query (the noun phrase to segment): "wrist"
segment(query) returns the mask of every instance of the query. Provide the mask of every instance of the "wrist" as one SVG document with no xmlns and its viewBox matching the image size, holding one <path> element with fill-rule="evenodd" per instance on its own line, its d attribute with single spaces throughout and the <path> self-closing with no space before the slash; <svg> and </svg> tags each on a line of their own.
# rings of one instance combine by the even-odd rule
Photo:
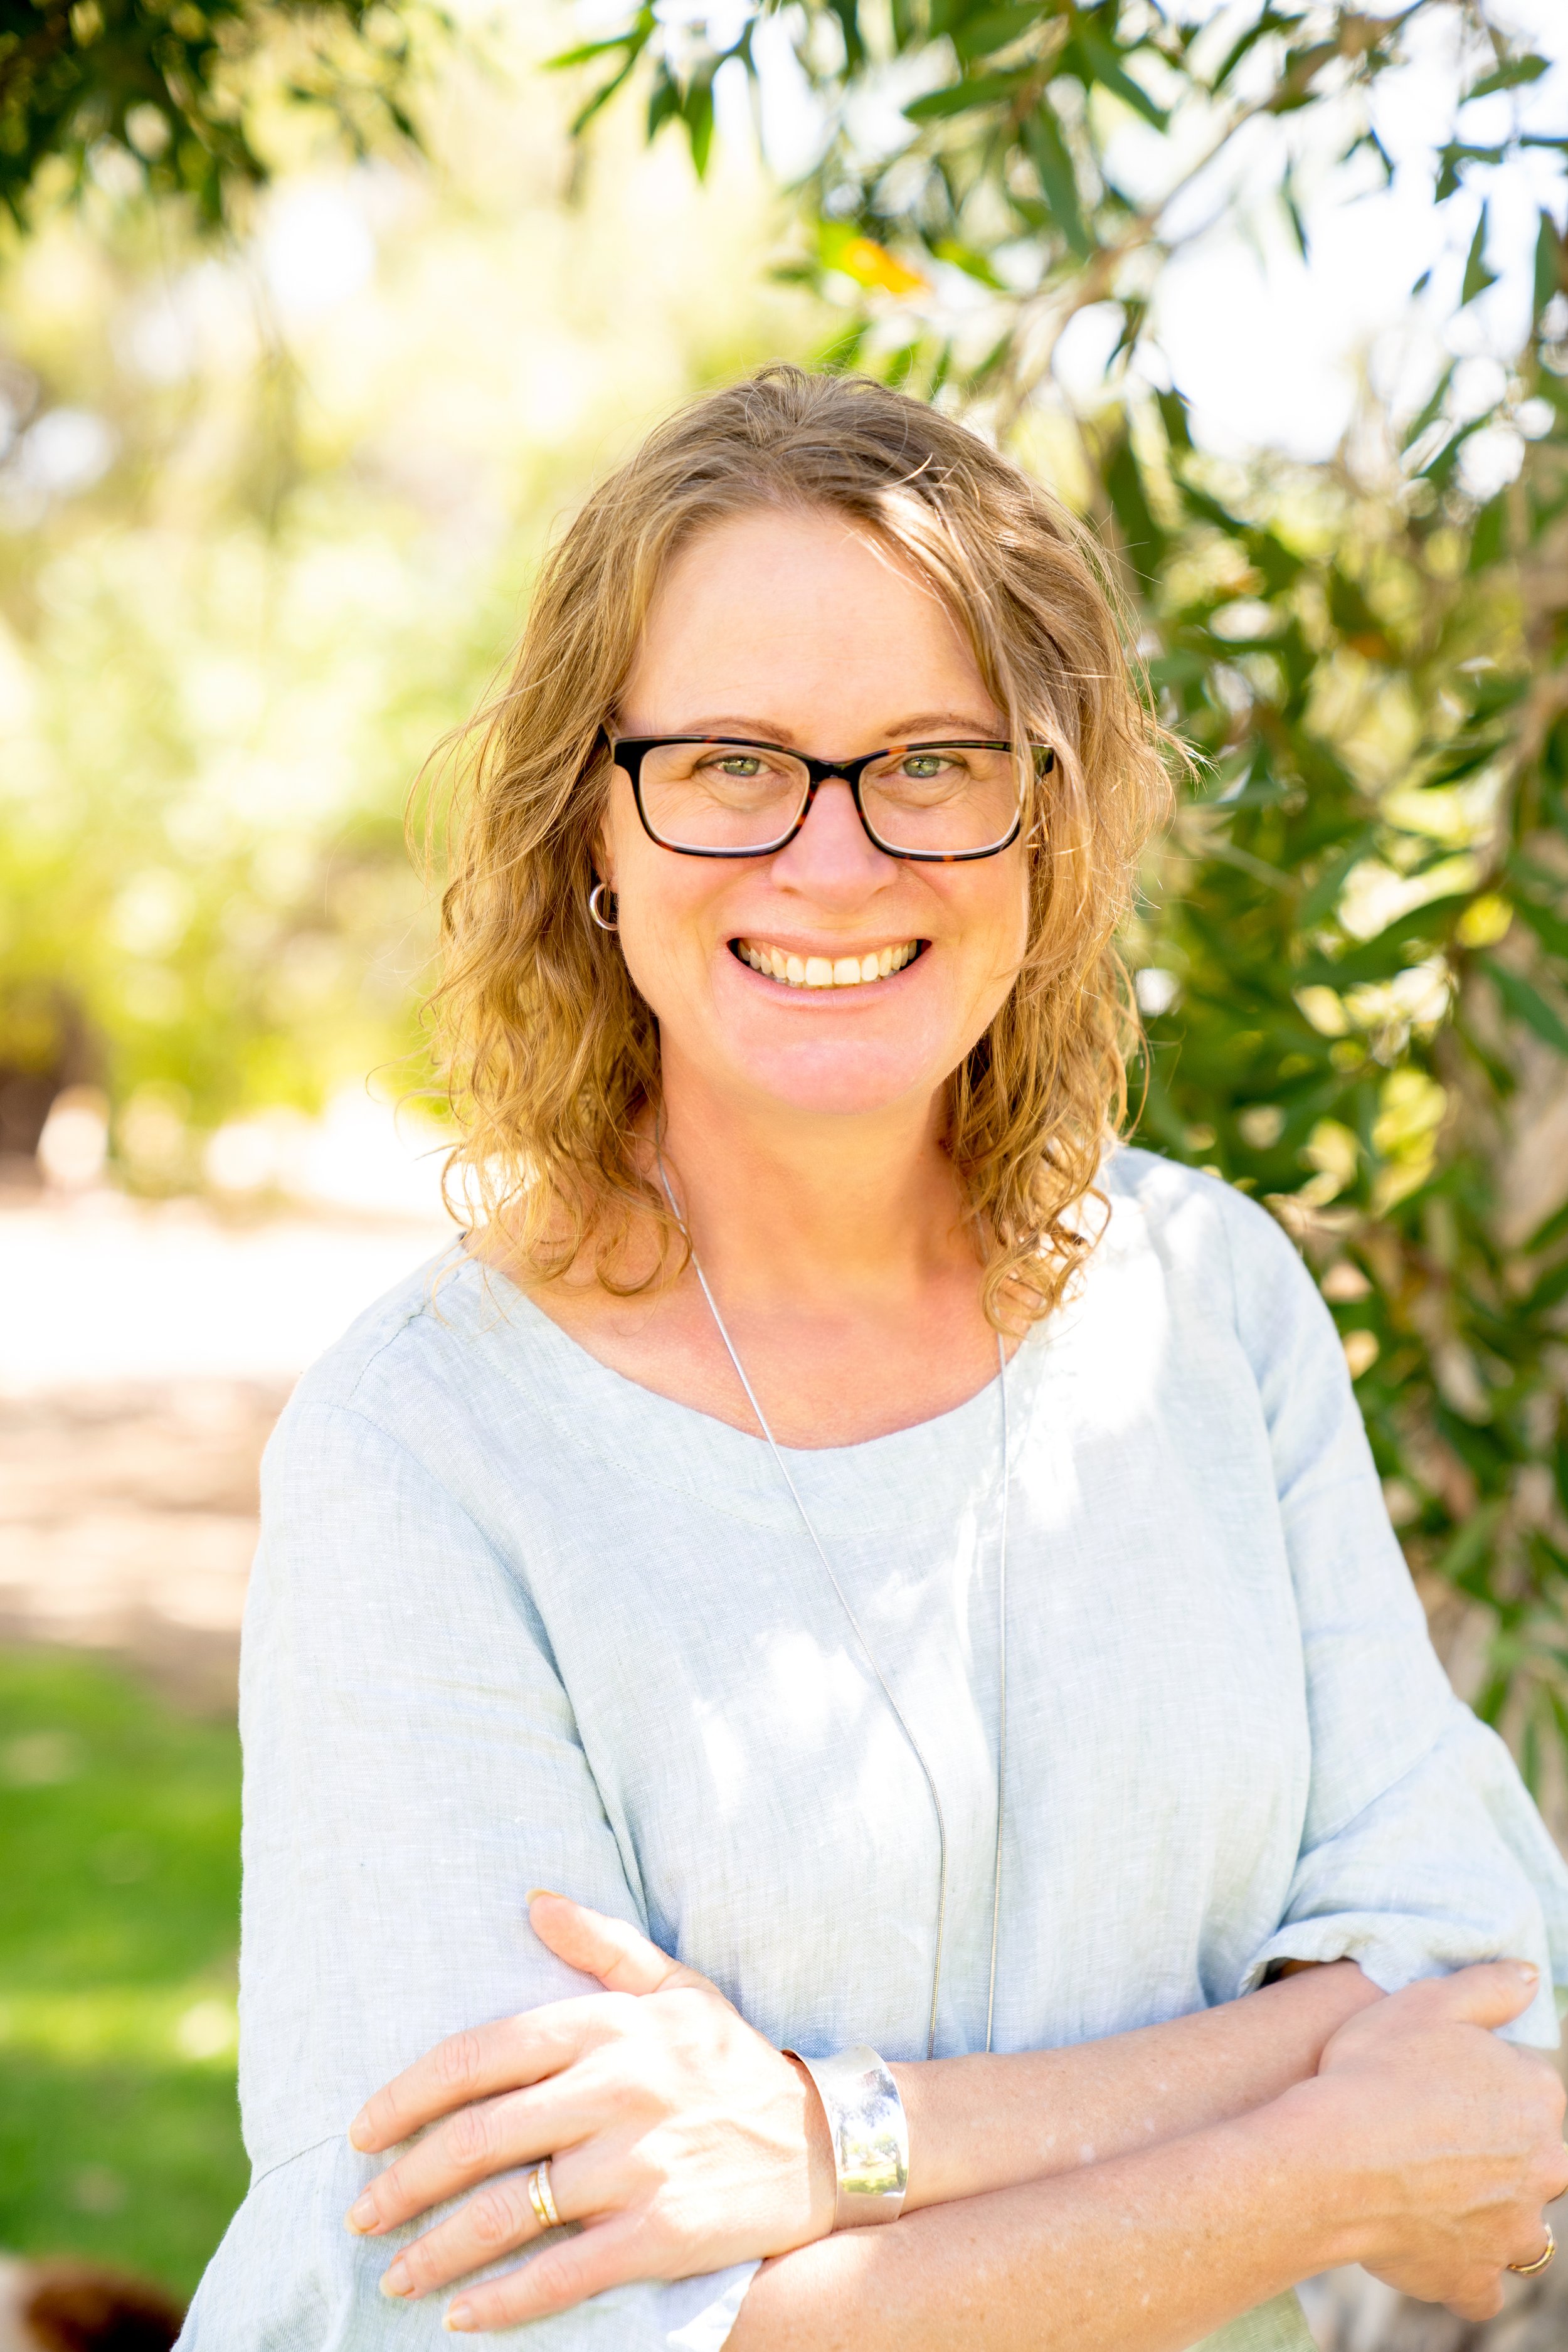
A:
<svg viewBox="0 0 1568 2352">
<path fill-rule="evenodd" d="M 811 2242 L 828 2236 L 834 2230 L 837 2191 L 836 2155 L 825 2109 L 814 2081 L 802 2061 L 792 2053 L 783 2053 L 795 2076 L 801 2096 L 802 2129 L 805 2151 Z"/>
<path fill-rule="evenodd" d="M 1313 2073 L 1329 2043 L 1342 2028 L 1363 2010 L 1386 1997 L 1352 1959 L 1321 1963 L 1289 1961 L 1260 1991 L 1279 2004 L 1279 2014 L 1298 2019 L 1306 2038 L 1303 2047 Z"/>
<path fill-rule="evenodd" d="M 1248 2166 L 1268 2183 L 1270 2197 L 1281 2200 L 1304 2242 L 1300 2277 L 1361 2262 L 1373 2236 L 1359 2182 L 1358 2168 L 1349 2158 L 1354 2126 L 1335 2090 L 1315 2076 L 1290 2086 L 1273 2101 L 1222 2127 L 1242 2140 Z"/>
</svg>

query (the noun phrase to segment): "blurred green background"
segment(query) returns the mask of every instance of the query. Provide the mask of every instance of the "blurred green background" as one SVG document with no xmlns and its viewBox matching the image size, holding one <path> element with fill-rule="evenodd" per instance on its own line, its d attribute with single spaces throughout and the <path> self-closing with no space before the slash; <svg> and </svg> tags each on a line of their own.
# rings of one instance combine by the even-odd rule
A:
<svg viewBox="0 0 1568 2352">
<path fill-rule="evenodd" d="M 0 2239 L 6 2248 L 117 2258 L 188 2294 L 244 2190 L 247 2174 L 234 2097 L 234 1987 L 238 1887 L 239 1748 L 232 1725 L 195 1719 L 160 1702 L 129 1675 L 68 1653 L 0 1650 Z"/>
<path fill-rule="evenodd" d="M 1135 1078 L 1141 1139 L 1256 1192 L 1299 1241 L 1337 1318 L 1395 1521 L 1455 1682 L 1510 1739 L 1561 1835 L 1568 1815 L 1568 26 L 1560 0 L 1419 0 L 1395 10 L 1251 0 L 722 0 L 513 9 L 25 0 L 0 27 L 0 1231 L 77 1265 L 112 1204 L 137 1248 L 283 1219 L 368 1216 L 416 1195 L 368 1163 L 394 1147 L 364 1106 L 420 1096 L 431 903 L 404 846 L 405 809 L 431 751 L 468 712 L 515 634 L 540 549 L 586 484 L 678 397 L 774 355 L 865 367 L 963 413 L 1053 484 L 1101 536 L 1162 714 L 1197 758 L 1125 947 L 1150 1043 Z M 232 1729 L 186 1686 L 40 1645 L 0 1665 L 0 2245 L 113 2254 L 188 2289 L 240 2190 L 232 2075 L 237 1758 Z M 0 1330 L 0 1403 L 93 1374 L 52 1354 Z"/>
</svg>

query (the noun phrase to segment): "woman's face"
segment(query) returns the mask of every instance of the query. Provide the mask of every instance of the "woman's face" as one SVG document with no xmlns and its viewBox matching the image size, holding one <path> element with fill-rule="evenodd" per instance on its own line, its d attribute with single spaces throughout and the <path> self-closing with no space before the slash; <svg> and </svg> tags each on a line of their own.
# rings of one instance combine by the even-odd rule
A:
<svg viewBox="0 0 1568 2352">
<path fill-rule="evenodd" d="M 1026 940 L 1026 871 L 1022 845 L 972 863 L 925 865 L 898 859 L 872 845 L 843 782 L 823 784 L 798 835 L 775 854 L 731 862 L 683 856 L 655 844 L 642 829 L 627 775 L 616 768 L 601 845 L 602 869 L 617 896 L 620 941 L 634 982 L 658 1018 L 667 1075 L 685 1066 L 712 1087 L 807 1112 L 872 1113 L 903 1101 L 927 1104 L 985 1030 L 1005 997 Z M 835 513 L 755 510 L 716 526 L 683 549 L 658 590 L 616 721 L 624 736 L 720 735 L 761 740 L 837 760 L 918 740 L 995 738 L 1003 720 L 944 606 L 903 560 Z M 773 950 L 820 981 L 824 964 L 839 967 L 839 983 L 816 986 L 763 975 L 742 956 Z M 909 960 L 887 975 L 847 984 L 847 967 L 889 950 Z"/>
</svg>

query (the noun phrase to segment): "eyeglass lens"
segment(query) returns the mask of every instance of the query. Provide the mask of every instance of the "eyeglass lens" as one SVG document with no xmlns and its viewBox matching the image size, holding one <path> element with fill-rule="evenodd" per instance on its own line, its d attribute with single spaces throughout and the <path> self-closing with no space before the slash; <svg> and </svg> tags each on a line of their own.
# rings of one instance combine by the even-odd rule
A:
<svg viewBox="0 0 1568 2352">
<path fill-rule="evenodd" d="M 644 757 L 641 777 L 642 805 L 650 830 L 668 847 L 762 852 L 788 836 L 805 804 L 809 772 L 799 760 L 777 748 L 759 745 L 674 742 L 654 745 Z M 984 850 L 1004 842 L 1016 825 L 1020 803 L 1017 764 L 1009 747 L 956 743 L 902 747 L 889 752 L 864 771 L 859 798 L 873 837 L 887 848 L 949 856 Z"/>
</svg>

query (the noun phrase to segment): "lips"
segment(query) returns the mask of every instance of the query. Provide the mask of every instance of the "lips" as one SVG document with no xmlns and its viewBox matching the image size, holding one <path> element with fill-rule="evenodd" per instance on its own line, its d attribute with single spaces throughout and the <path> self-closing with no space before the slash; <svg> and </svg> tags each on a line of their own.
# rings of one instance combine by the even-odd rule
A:
<svg viewBox="0 0 1568 2352">
<path fill-rule="evenodd" d="M 920 953 L 921 941 L 914 940 L 853 955 L 831 958 L 816 955 L 803 956 L 762 940 L 743 939 L 731 941 L 731 951 L 751 968 L 790 987 L 814 989 L 849 988 L 869 984 L 904 968 Z"/>
</svg>

